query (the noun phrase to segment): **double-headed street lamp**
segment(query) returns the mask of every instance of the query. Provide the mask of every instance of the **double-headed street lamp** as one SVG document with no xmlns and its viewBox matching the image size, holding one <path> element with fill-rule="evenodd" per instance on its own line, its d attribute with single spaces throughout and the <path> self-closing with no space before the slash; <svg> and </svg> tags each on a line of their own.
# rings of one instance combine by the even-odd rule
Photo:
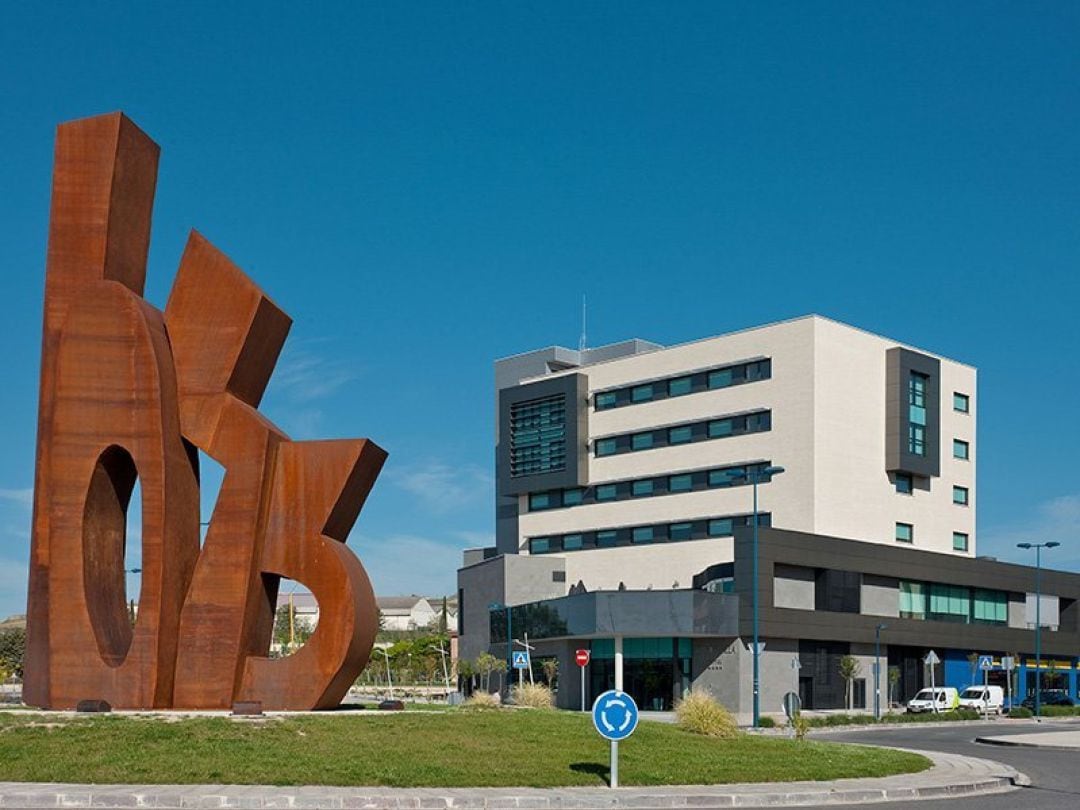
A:
<svg viewBox="0 0 1080 810">
<path fill-rule="evenodd" d="M 1042 543 L 1019 543 L 1016 547 L 1030 551 L 1033 547 L 1036 551 L 1036 619 L 1035 626 L 1036 668 L 1035 689 L 1035 716 L 1037 720 L 1040 715 L 1041 691 L 1041 551 L 1044 547 L 1048 549 L 1058 547 L 1061 543 L 1054 541 Z"/>
<path fill-rule="evenodd" d="M 753 533 L 752 556 L 752 596 L 753 642 L 752 652 L 753 668 L 753 726 L 758 729 L 760 722 L 760 680 L 759 607 L 758 558 L 759 536 L 758 485 L 761 477 L 770 478 L 784 472 L 785 468 L 781 466 L 770 466 L 760 470 L 755 467 L 744 468 L 743 472 L 730 474 L 730 479 L 749 479 L 753 486 Z"/>
</svg>

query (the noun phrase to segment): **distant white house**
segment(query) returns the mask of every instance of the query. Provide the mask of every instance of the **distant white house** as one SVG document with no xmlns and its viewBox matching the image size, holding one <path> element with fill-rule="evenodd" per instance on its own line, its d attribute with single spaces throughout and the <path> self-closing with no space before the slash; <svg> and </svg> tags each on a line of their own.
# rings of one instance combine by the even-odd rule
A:
<svg viewBox="0 0 1080 810">
<path fill-rule="evenodd" d="M 382 629 L 392 631 L 406 631 L 424 628 L 437 621 L 441 610 L 441 598 L 433 603 L 424 596 L 400 596 L 377 597 L 376 601 L 382 618 Z M 292 608 L 294 625 L 297 629 L 302 626 L 312 632 L 319 622 L 319 606 L 312 593 L 296 591 L 291 593 L 282 592 L 278 594 L 277 605 L 278 610 Z M 449 628 L 453 629 L 456 624 L 456 614 L 451 607 L 448 611 L 447 622 Z"/>
</svg>

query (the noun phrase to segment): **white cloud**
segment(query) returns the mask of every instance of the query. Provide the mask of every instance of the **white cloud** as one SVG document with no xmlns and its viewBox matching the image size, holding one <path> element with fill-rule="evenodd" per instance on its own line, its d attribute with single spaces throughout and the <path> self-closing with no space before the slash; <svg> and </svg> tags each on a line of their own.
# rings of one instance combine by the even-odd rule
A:
<svg viewBox="0 0 1080 810">
<path fill-rule="evenodd" d="M 471 507 L 480 502 L 491 503 L 493 498 L 493 479 L 485 469 L 471 465 L 453 466 L 439 462 L 429 462 L 424 464 L 390 469 L 387 474 L 388 480 L 411 494 L 431 511 L 442 514 Z"/>
<path fill-rule="evenodd" d="M 27 508 L 31 508 L 33 501 L 33 488 L 22 488 L 18 489 L 0 489 L 0 500 L 16 503 Z"/>
<path fill-rule="evenodd" d="M 329 397 L 345 384 L 356 377 L 355 369 L 335 360 L 330 359 L 313 351 L 310 347 L 321 341 L 310 340 L 289 342 L 285 348 L 269 384 L 268 393 L 280 394 L 295 403 L 311 402 Z"/>
<path fill-rule="evenodd" d="M 418 594 L 431 596 L 456 594 L 456 570 L 461 564 L 461 547 L 456 544 L 442 542 L 411 535 L 395 535 L 384 537 L 362 535 L 351 537 L 348 544 L 364 565 L 376 594 L 380 596 Z"/>
</svg>

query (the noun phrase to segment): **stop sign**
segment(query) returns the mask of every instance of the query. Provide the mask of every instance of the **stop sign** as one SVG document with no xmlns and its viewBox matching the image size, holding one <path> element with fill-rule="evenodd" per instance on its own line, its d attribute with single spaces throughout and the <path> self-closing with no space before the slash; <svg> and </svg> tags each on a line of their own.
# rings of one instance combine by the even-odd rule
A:
<svg viewBox="0 0 1080 810">
<path fill-rule="evenodd" d="M 590 651 L 586 649 L 577 649 L 575 655 L 575 661 L 579 667 L 583 667 L 587 666 L 590 660 Z"/>
</svg>

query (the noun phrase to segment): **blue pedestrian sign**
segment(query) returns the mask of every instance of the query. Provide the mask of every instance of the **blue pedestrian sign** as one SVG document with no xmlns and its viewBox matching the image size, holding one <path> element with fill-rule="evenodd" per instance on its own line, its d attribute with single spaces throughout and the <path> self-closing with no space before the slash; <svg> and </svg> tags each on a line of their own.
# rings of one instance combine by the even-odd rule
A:
<svg viewBox="0 0 1080 810">
<path fill-rule="evenodd" d="M 524 651 L 514 651 L 512 659 L 513 669 L 529 669 L 528 653 Z"/>
<path fill-rule="evenodd" d="M 638 708 L 629 694 L 616 690 L 610 690 L 601 694 L 595 701 L 592 712 L 593 723 L 600 735 L 611 741 L 620 741 L 630 736 L 637 727 L 639 716 Z"/>
<path fill-rule="evenodd" d="M 980 655 L 978 661 L 978 669 L 982 671 L 990 671 L 993 667 L 992 659 L 990 655 Z"/>
</svg>

